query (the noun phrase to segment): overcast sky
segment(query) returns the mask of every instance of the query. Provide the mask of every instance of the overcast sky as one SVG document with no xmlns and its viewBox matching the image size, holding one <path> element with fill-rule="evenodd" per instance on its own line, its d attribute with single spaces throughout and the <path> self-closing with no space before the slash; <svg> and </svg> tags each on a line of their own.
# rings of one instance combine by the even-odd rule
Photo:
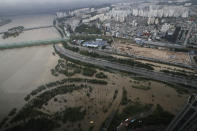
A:
<svg viewBox="0 0 197 131">
<path fill-rule="evenodd" d="M 0 0 L 1 3 L 10 3 L 8 4 L 13 3 L 44 3 L 49 2 L 53 3 L 62 2 L 75 1 L 77 0 Z"/>
<path fill-rule="evenodd" d="M 120 1 L 120 0 L 0 0 L 0 16 L 11 15 L 23 13 L 41 12 L 52 11 L 60 10 L 64 9 L 82 7 L 92 5 L 97 5 L 105 3 L 114 2 Z M 125 1 L 126 0 L 122 0 L 121 1 Z"/>
<path fill-rule="evenodd" d="M 118 1 L 116 0 L 0 0 L 0 3 L 3 4 L 13 4 L 26 3 L 30 4 L 31 3 L 35 3 L 39 4 L 46 3 L 69 3 L 79 1 L 83 2 L 82 1 L 96 2 L 94 1 L 98 2 L 98 1 L 102 2 L 106 1 L 104 2 L 109 1 Z"/>
<path fill-rule="evenodd" d="M 139 1 L 137 0 L 0 0 L 0 18 L 1 16 L 12 15 L 12 14 L 14 15 L 22 13 L 24 14 L 27 13 L 34 13 L 39 12 L 37 13 L 46 12 L 54 12 L 58 10 L 64 10 L 72 8 L 84 7 L 88 7 L 92 5 L 100 5 L 105 3 L 109 3 L 130 1 Z M 148 1 L 150 0 L 145 0 Z"/>
</svg>

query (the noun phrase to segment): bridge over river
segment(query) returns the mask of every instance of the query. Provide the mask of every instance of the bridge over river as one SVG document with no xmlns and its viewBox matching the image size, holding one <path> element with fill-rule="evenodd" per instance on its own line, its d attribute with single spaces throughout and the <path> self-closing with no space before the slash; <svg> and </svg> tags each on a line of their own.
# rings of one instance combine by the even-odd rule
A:
<svg viewBox="0 0 197 131">
<path fill-rule="evenodd" d="M 44 45 L 58 43 L 63 41 L 67 41 L 67 39 L 59 38 L 55 39 L 50 39 L 44 40 L 30 41 L 21 42 L 15 43 L 6 43 L 0 44 L 0 49 L 8 49 L 12 48 L 25 47 L 29 46 Z"/>
<path fill-rule="evenodd" d="M 49 28 L 54 27 L 54 25 L 49 25 L 45 26 L 41 26 L 28 28 L 24 28 L 23 31 L 35 30 L 36 29 Z M 6 32 L 0 32 L 0 34 L 4 34 Z"/>
</svg>

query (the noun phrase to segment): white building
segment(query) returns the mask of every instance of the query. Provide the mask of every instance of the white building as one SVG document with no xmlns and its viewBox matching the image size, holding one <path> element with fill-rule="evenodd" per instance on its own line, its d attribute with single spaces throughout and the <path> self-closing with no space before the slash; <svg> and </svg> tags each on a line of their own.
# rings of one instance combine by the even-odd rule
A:
<svg viewBox="0 0 197 131">
<path fill-rule="evenodd" d="M 161 31 L 161 32 L 165 32 L 164 33 L 168 31 L 169 30 L 171 25 L 167 23 L 166 22 L 163 26 L 162 24 Z"/>
<path fill-rule="evenodd" d="M 97 13 L 104 13 L 109 11 L 110 9 L 110 7 L 107 7 L 103 8 L 97 9 Z"/>
<path fill-rule="evenodd" d="M 133 9 L 132 10 L 132 15 L 136 16 L 151 17 L 179 17 L 187 18 L 189 15 L 189 11 L 188 7 L 180 6 L 173 6 L 157 5 L 150 5 L 148 6 L 137 7 Z"/>
<path fill-rule="evenodd" d="M 115 18 L 113 19 L 120 22 L 124 22 L 126 17 L 130 15 L 131 15 L 132 11 L 131 13 L 131 10 L 127 10 L 115 9 L 114 8 L 108 13 L 107 14 L 109 18 Z"/>
<path fill-rule="evenodd" d="M 93 21 L 99 19 L 101 21 L 107 20 L 109 17 L 107 15 L 103 14 L 99 14 L 97 15 L 96 15 L 92 17 L 85 19 L 82 20 L 83 23 L 90 23 L 88 22 Z"/>
<path fill-rule="evenodd" d="M 69 13 L 63 12 L 56 12 L 56 16 L 59 18 L 66 17 L 68 14 Z"/>
</svg>

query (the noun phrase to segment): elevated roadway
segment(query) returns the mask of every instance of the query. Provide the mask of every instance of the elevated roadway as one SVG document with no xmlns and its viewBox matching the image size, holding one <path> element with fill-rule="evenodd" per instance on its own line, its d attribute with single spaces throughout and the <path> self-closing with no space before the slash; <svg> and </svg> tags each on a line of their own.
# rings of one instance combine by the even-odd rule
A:
<svg viewBox="0 0 197 131">
<path fill-rule="evenodd" d="M 8 49 L 12 48 L 25 47 L 32 46 L 43 45 L 52 44 L 64 41 L 66 41 L 66 39 L 58 38 L 60 39 L 50 39 L 44 40 L 30 41 L 20 42 L 16 43 L 18 42 L 14 43 L 6 43 L 0 44 L 0 49 Z"/>
<path fill-rule="evenodd" d="M 111 62 L 105 60 L 93 58 L 91 57 L 87 57 L 74 52 L 64 48 L 58 45 L 55 45 L 55 49 L 61 54 L 72 59 L 80 61 L 91 64 L 103 67 L 106 67 L 118 70 L 125 71 L 133 73 L 144 76 L 147 78 L 153 79 L 156 80 L 170 83 L 174 83 L 181 84 L 186 86 L 190 86 L 197 89 L 197 82 L 196 80 L 192 80 L 188 79 L 185 77 L 176 76 L 172 76 L 172 75 L 159 72 L 153 71 L 148 70 L 136 67 L 133 67 L 117 63 Z"/>
</svg>

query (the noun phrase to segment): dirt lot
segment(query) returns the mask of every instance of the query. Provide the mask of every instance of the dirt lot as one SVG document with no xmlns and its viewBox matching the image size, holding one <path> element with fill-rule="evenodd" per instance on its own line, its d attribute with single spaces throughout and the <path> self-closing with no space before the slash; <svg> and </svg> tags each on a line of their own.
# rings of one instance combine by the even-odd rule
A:
<svg viewBox="0 0 197 131">
<path fill-rule="evenodd" d="M 149 58 L 153 58 L 158 60 L 162 60 L 168 62 L 173 62 L 187 64 L 187 65 L 191 65 L 191 61 L 188 54 L 186 53 L 180 52 L 176 52 L 164 50 L 155 49 L 142 47 L 138 46 L 134 44 L 129 43 L 125 43 L 123 44 L 119 42 L 115 42 L 112 46 L 114 48 L 121 52 L 123 52 L 132 55 L 141 56 Z"/>
</svg>

